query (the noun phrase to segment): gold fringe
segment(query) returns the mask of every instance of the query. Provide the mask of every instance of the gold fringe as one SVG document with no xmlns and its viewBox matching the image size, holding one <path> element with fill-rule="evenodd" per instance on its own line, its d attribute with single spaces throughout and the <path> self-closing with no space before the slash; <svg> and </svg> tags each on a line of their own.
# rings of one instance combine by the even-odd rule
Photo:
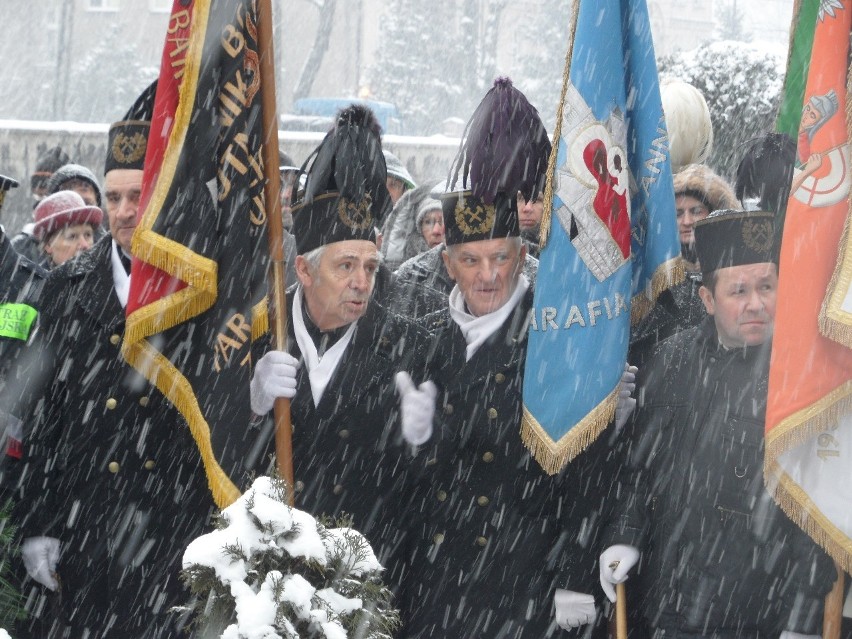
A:
<svg viewBox="0 0 852 639">
<path fill-rule="evenodd" d="M 764 471 L 764 479 L 768 490 L 783 511 L 813 539 L 847 572 L 852 572 L 852 541 L 847 534 L 837 528 L 830 519 L 824 516 L 808 495 L 784 470 L 776 460 L 767 461 Z"/>
<path fill-rule="evenodd" d="M 521 428 L 521 440 L 546 473 L 553 475 L 561 471 L 563 467 L 591 444 L 614 418 L 617 402 L 619 388 L 618 384 L 611 393 L 558 441 L 554 441 L 524 404 Z"/>
<path fill-rule="evenodd" d="M 776 461 L 779 457 L 790 449 L 801 444 L 834 426 L 842 416 L 852 412 L 852 379 L 832 391 L 816 402 L 782 420 L 766 434 L 766 457 L 767 463 Z"/>
<path fill-rule="evenodd" d="M 852 314 L 841 309 L 847 293 L 852 285 L 852 245 L 850 245 L 850 215 L 852 215 L 852 199 L 847 194 L 847 213 L 841 240 L 839 244 L 837 264 L 828 285 L 826 294 L 818 316 L 820 332 L 825 336 L 847 347 L 852 349 Z M 852 66 L 847 71 L 845 116 L 847 127 L 847 143 L 852 143 Z"/>
<path fill-rule="evenodd" d="M 679 255 L 658 266 L 645 290 L 634 296 L 631 301 L 631 325 L 636 325 L 653 309 L 657 299 L 662 292 L 684 281 L 687 274 L 683 260 Z"/>
<path fill-rule="evenodd" d="M 552 219 L 552 201 L 554 188 L 553 184 L 562 126 L 563 115 L 568 86 L 570 81 L 570 71 L 573 53 L 573 48 L 576 32 L 580 5 L 582 0 L 574 0 L 569 28 L 569 37 L 563 73 L 562 89 L 557 111 L 555 129 L 553 134 L 552 149 L 548 160 L 547 175 L 544 194 L 544 204 L 540 229 L 540 248 L 543 249 L 547 245 Z"/>
<path fill-rule="evenodd" d="M 173 364 L 146 340 L 142 340 L 133 344 L 124 343 L 122 349 L 125 359 L 155 385 L 172 403 L 186 419 L 201 456 L 208 482 L 214 501 L 219 508 L 224 508 L 231 504 L 240 496 L 240 492 L 217 462 L 212 446 L 210 429 L 204 417 L 192 388 L 188 381 Z"/>
<path fill-rule="evenodd" d="M 251 337 L 252 342 L 257 340 L 269 331 L 268 297 L 265 297 L 252 308 Z"/>
</svg>

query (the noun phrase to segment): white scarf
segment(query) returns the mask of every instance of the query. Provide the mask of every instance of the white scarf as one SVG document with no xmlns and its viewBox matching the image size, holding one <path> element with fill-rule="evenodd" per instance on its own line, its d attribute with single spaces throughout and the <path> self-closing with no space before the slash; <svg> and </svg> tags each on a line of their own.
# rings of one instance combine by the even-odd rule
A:
<svg viewBox="0 0 852 639">
<path fill-rule="evenodd" d="M 113 281 L 116 294 L 122 307 L 126 307 L 129 294 L 130 280 L 130 276 L 125 270 L 118 253 L 120 249 L 115 241 L 112 239 L 111 260 Z"/>
<path fill-rule="evenodd" d="M 458 285 L 454 286 L 449 297 L 449 310 L 451 318 L 456 322 L 463 334 L 467 343 L 466 354 L 466 361 L 470 361 L 480 346 L 495 332 L 499 329 L 517 305 L 529 287 L 529 282 L 525 276 L 521 274 L 514 290 L 508 300 L 498 309 L 488 314 L 479 317 L 469 314 L 465 309 L 465 303 Z"/>
<path fill-rule="evenodd" d="M 343 356 L 346 348 L 352 340 L 357 321 L 351 323 L 348 329 L 338 341 L 324 353 L 323 358 L 319 357 L 316 347 L 305 325 L 303 313 L 303 287 L 299 285 L 293 300 L 293 327 L 297 343 L 301 351 L 305 366 L 307 367 L 310 384 L 315 407 L 320 403 L 323 393 Z"/>
</svg>

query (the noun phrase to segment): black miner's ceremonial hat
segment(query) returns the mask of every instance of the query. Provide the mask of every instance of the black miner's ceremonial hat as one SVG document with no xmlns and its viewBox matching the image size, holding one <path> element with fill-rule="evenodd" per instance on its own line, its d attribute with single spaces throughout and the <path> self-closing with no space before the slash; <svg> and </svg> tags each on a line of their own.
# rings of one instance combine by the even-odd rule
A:
<svg viewBox="0 0 852 639">
<path fill-rule="evenodd" d="M 462 144 L 451 168 L 448 184 L 449 192 L 441 196 L 447 245 L 498 238 L 518 236 L 520 232 L 517 207 L 517 193 L 522 193 L 526 200 L 534 199 L 543 187 L 551 146 L 546 130 L 537 111 L 508 78 L 498 78 L 472 115 L 465 129 Z M 461 185 L 457 184 L 461 172 Z"/>
<path fill-rule="evenodd" d="M 774 247 L 774 213 L 758 211 L 719 210 L 695 224 L 695 245 L 702 273 L 706 275 L 721 268 L 759 263 L 776 262 Z"/>
<path fill-rule="evenodd" d="M 11 188 L 15 188 L 19 186 L 19 182 L 13 178 L 2 175 L 0 175 L 0 210 L 2 210 L 3 203 L 5 199 L 6 194 Z"/>
<path fill-rule="evenodd" d="M 297 252 L 302 255 L 322 246 L 335 242 L 349 240 L 376 241 L 376 227 L 380 227 L 383 218 L 393 206 L 386 185 L 387 170 L 381 146 L 381 129 L 372 111 L 366 106 L 354 104 L 338 112 L 336 124 L 305 164 L 312 163 L 306 171 L 307 179 L 302 199 L 293 208 L 293 234 L 296 238 Z"/>
<path fill-rule="evenodd" d="M 121 121 L 111 124 L 108 134 L 107 154 L 105 164 L 104 174 L 114 169 L 143 169 L 153 111 L 157 85 L 157 81 L 153 81 L 141 94 Z"/>
</svg>

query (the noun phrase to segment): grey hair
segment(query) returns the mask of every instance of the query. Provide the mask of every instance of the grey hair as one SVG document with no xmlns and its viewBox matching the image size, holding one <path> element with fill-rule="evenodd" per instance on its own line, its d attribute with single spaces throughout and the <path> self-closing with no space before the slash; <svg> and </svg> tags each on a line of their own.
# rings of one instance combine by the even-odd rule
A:
<svg viewBox="0 0 852 639">
<path fill-rule="evenodd" d="M 326 248 L 325 244 L 309 251 L 302 256 L 309 266 L 310 270 L 316 270 L 319 266 Z"/>
</svg>

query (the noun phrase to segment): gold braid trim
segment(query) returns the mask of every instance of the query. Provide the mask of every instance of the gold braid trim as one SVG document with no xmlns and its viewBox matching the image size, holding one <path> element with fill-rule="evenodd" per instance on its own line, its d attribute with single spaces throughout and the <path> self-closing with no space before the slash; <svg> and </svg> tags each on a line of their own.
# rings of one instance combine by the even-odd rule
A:
<svg viewBox="0 0 852 639">
<path fill-rule="evenodd" d="M 684 281 L 686 274 L 685 263 L 679 255 L 659 265 L 643 291 L 635 295 L 631 301 L 631 325 L 635 327 L 653 308 L 659 295 L 664 291 Z"/>
<path fill-rule="evenodd" d="M 852 541 L 847 534 L 837 528 L 829 518 L 825 517 L 806 492 L 788 475 L 777 461 L 767 459 L 764 470 L 764 479 L 768 490 L 783 511 L 832 557 L 846 572 L 852 572 Z"/>
<path fill-rule="evenodd" d="M 155 385 L 186 419 L 202 460 L 212 496 L 218 508 L 227 507 L 239 497 L 240 492 L 217 462 L 212 448 L 210 428 L 204 417 L 190 383 L 176 367 L 147 341 L 146 337 L 159 333 L 200 314 L 211 307 L 216 301 L 218 276 L 216 263 L 178 243 L 154 232 L 153 227 L 161 212 L 179 163 L 197 91 L 201 60 L 211 0 L 197 0 L 179 95 L 178 107 L 154 191 L 132 239 L 132 252 L 136 257 L 185 282 L 188 286 L 128 315 L 122 349 L 123 358 L 150 382 Z"/>
<path fill-rule="evenodd" d="M 198 404 L 197 399 L 189 382 L 173 364 L 145 339 L 132 344 L 124 342 L 123 351 L 126 360 L 160 390 L 174 405 L 186 419 L 200 454 L 214 501 L 219 508 L 224 508 L 231 504 L 240 496 L 240 492 L 217 462 L 212 447 L 209 427 Z"/>
<path fill-rule="evenodd" d="M 825 336 L 847 347 L 852 348 L 852 313 L 842 310 L 843 301 L 852 284 L 852 244 L 850 240 L 850 214 L 852 214 L 852 203 L 847 193 L 847 213 L 841 240 L 839 246 L 837 264 L 827 288 L 827 293 L 820 310 L 818 318 L 820 332 Z M 852 78 L 852 66 L 847 72 L 845 116 L 847 127 L 847 143 L 852 143 Z"/>
<path fill-rule="evenodd" d="M 560 470 L 593 442 L 614 418 L 617 402 L 619 385 L 579 422 L 557 441 L 554 441 L 524 404 L 520 434 L 523 442 L 540 465 L 549 475 L 557 474 Z"/>
<path fill-rule="evenodd" d="M 580 5 L 582 0 L 575 0 L 573 3 L 571 19 L 569 27 L 569 42 L 566 54 L 561 94 L 557 110 L 556 122 L 553 137 L 551 153 L 548 159 L 547 174 L 544 193 L 544 204 L 540 229 L 540 248 L 542 249 L 546 246 L 549 235 L 552 217 L 552 202 L 554 187 L 554 177 L 561 133 L 564 108 L 570 77 L 570 70 L 573 53 L 573 48 L 576 32 Z"/>
<path fill-rule="evenodd" d="M 185 58 L 184 76 L 179 89 L 179 97 L 174 124 L 171 131 L 153 193 L 132 240 L 132 252 L 134 256 L 186 283 L 191 293 L 183 293 L 184 289 L 158 300 L 160 313 L 139 313 L 144 309 L 137 309 L 127 318 L 127 332 L 138 339 L 158 333 L 200 314 L 212 306 L 216 299 L 218 275 L 216 262 L 192 251 L 185 246 L 153 231 L 153 227 L 161 214 L 179 164 L 191 120 L 198 84 L 205 35 L 207 28 L 210 0 L 200 0 L 195 6 L 188 53 Z"/>
</svg>

